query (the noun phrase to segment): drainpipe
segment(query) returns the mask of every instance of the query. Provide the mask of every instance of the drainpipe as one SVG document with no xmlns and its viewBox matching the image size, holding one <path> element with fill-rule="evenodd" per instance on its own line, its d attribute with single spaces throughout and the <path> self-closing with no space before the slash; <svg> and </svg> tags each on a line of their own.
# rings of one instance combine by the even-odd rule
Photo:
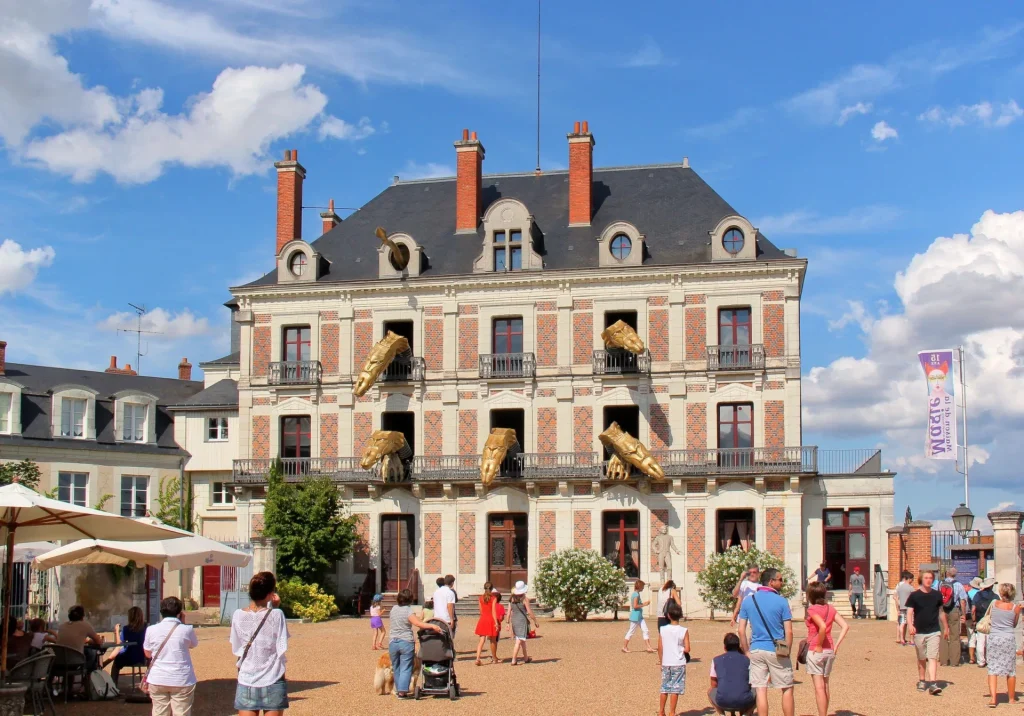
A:
<svg viewBox="0 0 1024 716">
<path fill-rule="evenodd" d="M 184 515 L 185 505 L 184 497 L 185 495 L 184 468 L 185 458 L 179 458 L 179 525 L 183 530 L 185 527 Z M 184 569 L 179 570 L 179 594 L 183 599 L 185 595 L 184 584 Z"/>
</svg>

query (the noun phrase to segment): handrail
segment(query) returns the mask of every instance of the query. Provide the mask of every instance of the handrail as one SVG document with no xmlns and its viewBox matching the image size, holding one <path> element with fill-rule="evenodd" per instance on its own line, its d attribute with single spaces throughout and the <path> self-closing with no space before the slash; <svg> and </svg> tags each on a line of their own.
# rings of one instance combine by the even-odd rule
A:
<svg viewBox="0 0 1024 716">
<path fill-rule="evenodd" d="M 380 377 L 381 381 L 390 382 L 420 382 L 424 380 L 425 370 L 425 360 L 421 357 L 399 355 L 392 360 Z"/>
<path fill-rule="evenodd" d="M 593 351 L 592 360 L 592 366 L 594 375 L 649 374 L 651 370 L 651 359 L 650 352 L 646 349 L 637 355 L 622 349 L 601 349 Z"/>
<path fill-rule="evenodd" d="M 480 354 L 478 359 L 479 377 L 483 379 L 510 378 L 519 378 L 534 377 L 536 370 L 535 354 L 531 352 L 521 352 L 517 353 L 506 353 Z"/>
<path fill-rule="evenodd" d="M 817 472 L 817 446 L 796 446 L 792 447 L 742 448 L 653 451 L 653 455 L 668 476 L 708 475 L 713 474 L 805 474 Z"/>
<path fill-rule="evenodd" d="M 728 346 L 718 345 L 707 346 L 707 366 L 708 371 L 729 370 L 763 370 L 765 366 L 765 356 L 763 344 L 749 344 Z"/>
<path fill-rule="evenodd" d="M 320 361 L 310 360 L 302 361 L 281 361 L 271 362 L 269 366 L 268 385 L 307 385 L 320 383 L 322 370 Z"/>
</svg>

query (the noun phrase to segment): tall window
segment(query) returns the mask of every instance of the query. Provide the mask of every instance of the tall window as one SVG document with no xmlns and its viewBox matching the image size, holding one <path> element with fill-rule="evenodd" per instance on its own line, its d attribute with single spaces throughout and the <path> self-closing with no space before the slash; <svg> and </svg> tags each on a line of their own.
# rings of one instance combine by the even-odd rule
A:
<svg viewBox="0 0 1024 716">
<path fill-rule="evenodd" d="M 301 361 L 310 360 L 311 351 L 310 328 L 306 326 L 284 328 L 284 361 Z"/>
<path fill-rule="evenodd" d="M 0 433 L 9 433 L 11 430 L 11 422 L 10 418 L 12 399 L 12 393 L 0 393 Z"/>
<path fill-rule="evenodd" d="M 126 403 L 123 408 L 123 432 L 122 439 L 128 441 L 141 442 L 145 440 L 145 429 L 146 406 L 142 404 Z"/>
<path fill-rule="evenodd" d="M 61 400 L 62 411 L 61 426 L 61 436 L 68 437 L 80 438 L 84 437 L 84 420 L 87 401 L 84 399 L 65 398 Z"/>
<path fill-rule="evenodd" d="M 148 486 L 149 478 L 145 476 L 136 476 L 126 475 L 121 477 L 121 515 L 127 517 L 144 517 L 147 511 L 148 503 Z"/>
<path fill-rule="evenodd" d="M 213 417 L 208 419 L 208 441 L 224 441 L 228 439 L 228 417 Z"/>
<path fill-rule="evenodd" d="M 494 231 L 494 253 L 495 271 L 509 271 L 522 270 L 522 230 Z"/>
<path fill-rule="evenodd" d="M 212 488 L 212 504 L 217 505 L 226 505 L 233 504 L 234 500 L 234 495 L 232 490 L 223 482 L 214 482 Z"/>
<path fill-rule="evenodd" d="M 58 499 L 62 501 L 82 507 L 86 507 L 87 493 L 88 475 L 84 473 L 76 473 L 60 472 L 58 475 Z"/>
<path fill-rule="evenodd" d="M 496 318 L 493 324 L 493 353 L 498 354 L 519 353 L 523 352 L 523 319 L 520 317 Z"/>
<path fill-rule="evenodd" d="M 640 557 L 639 512 L 635 511 L 603 512 L 603 540 L 602 551 L 606 558 L 614 565 L 623 569 L 629 578 L 639 578 Z"/>
<path fill-rule="evenodd" d="M 723 449 L 734 448 L 753 448 L 753 406 L 749 404 L 726 404 L 719 406 L 719 434 L 718 447 Z"/>
<path fill-rule="evenodd" d="M 751 311 L 749 307 L 743 308 L 724 308 L 719 310 L 719 345 L 724 346 L 749 346 L 751 342 Z"/>
<path fill-rule="evenodd" d="M 281 458 L 309 458 L 311 454 L 311 418 L 307 416 L 291 416 L 282 418 L 281 447 Z"/>
</svg>

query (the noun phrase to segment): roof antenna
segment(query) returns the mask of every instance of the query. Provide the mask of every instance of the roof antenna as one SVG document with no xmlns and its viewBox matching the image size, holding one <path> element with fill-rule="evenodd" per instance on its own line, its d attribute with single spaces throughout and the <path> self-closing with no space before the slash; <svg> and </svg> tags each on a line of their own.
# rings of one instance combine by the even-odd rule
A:
<svg viewBox="0 0 1024 716">
<path fill-rule="evenodd" d="M 536 131 L 537 135 L 536 144 L 536 165 L 535 172 L 539 174 L 541 171 L 540 156 L 541 128 L 541 65 L 541 0 L 538 0 L 537 9 L 537 106 Z"/>
<path fill-rule="evenodd" d="M 141 349 L 141 334 L 160 334 L 161 332 L 142 330 L 141 325 L 143 317 L 147 311 L 144 306 L 137 306 L 129 302 L 128 305 L 136 311 L 137 315 L 137 329 L 117 329 L 118 332 L 133 333 L 137 334 L 137 353 L 136 372 L 141 375 L 141 357 L 148 354 L 148 342 L 147 345 L 147 352 L 143 353 Z"/>
</svg>

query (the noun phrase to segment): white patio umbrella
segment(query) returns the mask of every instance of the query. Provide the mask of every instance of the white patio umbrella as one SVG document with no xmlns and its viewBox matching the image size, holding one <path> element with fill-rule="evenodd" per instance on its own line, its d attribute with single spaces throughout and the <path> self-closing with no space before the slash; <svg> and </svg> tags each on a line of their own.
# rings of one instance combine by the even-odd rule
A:
<svg viewBox="0 0 1024 716">
<path fill-rule="evenodd" d="M 194 567 L 216 565 L 234 567 L 245 567 L 250 561 L 252 556 L 211 539 L 182 531 L 182 536 L 166 539 L 147 541 L 77 540 L 36 557 L 34 564 L 37 569 L 46 569 L 60 565 L 105 564 L 126 565 L 130 562 L 173 571 Z"/>
<path fill-rule="evenodd" d="M 109 513 L 47 498 L 15 482 L 0 488 L 0 527 L 4 528 L 6 549 L 4 570 L 6 586 L 12 584 L 15 544 L 44 540 L 71 540 L 84 537 L 92 539 L 133 540 L 157 539 L 175 534 L 173 528 L 139 521 Z M 0 665 L 5 673 L 9 635 L 7 625 L 10 614 L 11 599 L 6 599 L 3 604 L 2 645 L 0 649 Z"/>
</svg>

